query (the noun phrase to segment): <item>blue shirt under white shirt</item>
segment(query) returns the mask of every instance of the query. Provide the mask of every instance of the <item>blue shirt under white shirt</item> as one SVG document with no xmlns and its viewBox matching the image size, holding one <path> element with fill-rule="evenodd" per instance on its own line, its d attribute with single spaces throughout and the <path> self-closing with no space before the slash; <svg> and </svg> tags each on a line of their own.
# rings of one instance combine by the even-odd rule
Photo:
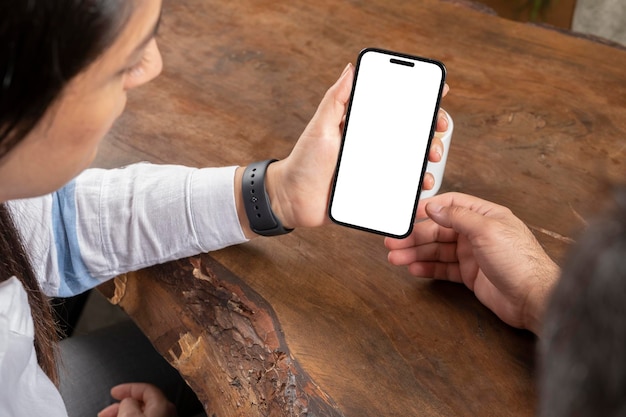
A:
<svg viewBox="0 0 626 417">
<path fill-rule="evenodd" d="M 236 167 L 198 169 L 179 166 L 141 163 L 114 170 L 89 169 L 55 193 L 40 197 L 9 202 L 10 210 L 23 239 L 42 290 L 49 296 L 68 297 L 84 292 L 120 274 L 164 262 L 215 250 L 246 241 L 238 219 L 235 202 L 234 177 Z M 25 292 L 19 280 L 14 277 L 0 283 L 0 411 L 0 416 L 67 416 L 60 394 L 38 365 L 33 344 L 33 323 Z"/>
</svg>

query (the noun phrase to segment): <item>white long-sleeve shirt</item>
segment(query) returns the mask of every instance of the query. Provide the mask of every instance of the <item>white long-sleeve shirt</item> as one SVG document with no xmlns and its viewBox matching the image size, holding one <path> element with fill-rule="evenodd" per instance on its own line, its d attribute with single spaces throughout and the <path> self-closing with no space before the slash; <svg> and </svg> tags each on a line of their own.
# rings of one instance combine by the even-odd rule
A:
<svg viewBox="0 0 626 417">
<path fill-rule="evenodd" d="M 89 169 L 56 193 L 41 197 L 10 202 L 9 206 L 22 236 L 41 287 L 47 295 L 66 297 L 81 293 L 119 274 L 163 262 L 217 249 L 246 241 L 237 216 L 234 194 L 234 167 L 198 169 L 168 165 L 136 164 L 124 168 L 113 170 Z M 14 277 L 0 283 L 0 416 L 67 416 L 59 393 L 37 364 L 33 342 L 33 324 L 25 292 L 19 280 Z"/>
</svg>

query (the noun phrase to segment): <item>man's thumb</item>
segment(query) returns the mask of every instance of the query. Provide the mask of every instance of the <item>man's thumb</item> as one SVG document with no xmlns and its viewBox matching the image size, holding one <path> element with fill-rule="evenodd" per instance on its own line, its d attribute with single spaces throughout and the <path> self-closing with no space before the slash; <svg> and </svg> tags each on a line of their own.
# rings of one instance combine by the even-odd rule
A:
<svg viewBox="0 0 626 417">
<path fill-rule="evenodd" d="M 442 226 L 450 228 L 461 234 L 470 235 L 474 235 L 478 230 L 484 220 L 484 216 L 483 215 L 461 206 L 443 206 L 433 203 L 428 203 L 425 208 L 428 215 L 433 221 Z"/>
</svg>

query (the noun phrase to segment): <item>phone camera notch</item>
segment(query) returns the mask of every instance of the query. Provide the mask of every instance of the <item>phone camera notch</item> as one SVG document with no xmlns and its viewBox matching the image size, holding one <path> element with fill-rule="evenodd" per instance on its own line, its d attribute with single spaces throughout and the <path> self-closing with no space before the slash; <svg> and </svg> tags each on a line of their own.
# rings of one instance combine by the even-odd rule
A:
<svg viewBox="0 0 626 417">
<path fill-rule="evenodd" d="M 406 61 L 393 58 L 391 58 L 390 61 L 392 63 L 406 66 L 410 67 L 414 67 L 415 65 L 415 63 L 410 61 Z"/>
</svg>

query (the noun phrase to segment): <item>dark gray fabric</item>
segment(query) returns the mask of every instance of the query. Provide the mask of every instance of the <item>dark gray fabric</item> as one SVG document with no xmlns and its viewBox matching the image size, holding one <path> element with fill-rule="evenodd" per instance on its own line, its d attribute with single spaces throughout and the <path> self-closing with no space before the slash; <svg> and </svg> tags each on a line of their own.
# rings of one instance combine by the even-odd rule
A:
<svg viewBox="0 0 626 417">
<path fill-rule="evenodd" d="M 84 335 L 74 336 L 63 340 L 60 344 L 60 391 L 66 405 L 69 417 L 79 417 L 96 416 L 99 411 L 114 402 L 109 393 L 111 387 L 124 382 L 147 382 L 158 386 L 177 407 L 180 417 L 203 416 L 202 407 L 191 390 L 173 367 L 159 355 L 148 340 L 131 320 Z"/>
</svg>

